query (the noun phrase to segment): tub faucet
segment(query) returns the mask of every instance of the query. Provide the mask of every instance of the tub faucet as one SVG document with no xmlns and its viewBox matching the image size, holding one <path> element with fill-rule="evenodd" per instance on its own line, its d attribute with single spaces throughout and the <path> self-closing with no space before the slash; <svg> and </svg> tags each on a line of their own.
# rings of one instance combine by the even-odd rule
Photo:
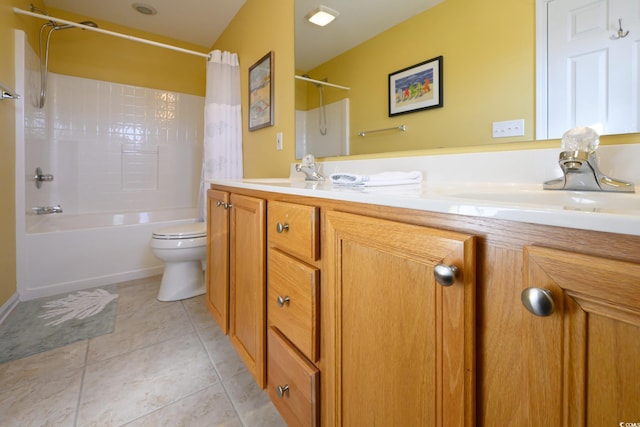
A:
<svg viewBox="0 0 640 427">
<path fill-rule="evenodd" d="M 559 163 L 564 175 L 564 177 L 544 182 L 543 188 L 547 190 L 597 191 L 635 193 L 635 188 L 633 183 L 628 182 L 608 177 L 599 170 L 595 151 L 562 151 L 559 157 Z"/>
<path fill-rule="evenodd" d="M 324 177 L 320 173 L 320 166 L 316 164 L 314 156 L 310 154 L 308 154 L 303 157 L 302 163 L 295 164 L 295 169 L 297 172 L 304 173 L 306 181 L 323 181 Z"/>
<path fill-rule="evenodd" d="M 49 214 L 58 213 L 62 213 L 63 211 L 60 205 L 57 205 L 53 206 L 41 206 L 32 208 L 32 211 L 37 215 Z"/>
</svg>

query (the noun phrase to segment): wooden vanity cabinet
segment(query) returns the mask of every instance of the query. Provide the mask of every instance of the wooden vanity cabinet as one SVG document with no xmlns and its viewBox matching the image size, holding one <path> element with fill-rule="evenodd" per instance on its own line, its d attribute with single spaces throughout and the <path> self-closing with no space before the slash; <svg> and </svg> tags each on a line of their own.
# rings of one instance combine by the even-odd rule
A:
<svg viewBox="0 0 640 427">
<path fill-rule="evenodd" d="M 320 371 L 316 365 L 320 355 L 319 343 L 320 287 L 320 269 L 318 261 L 320 255 L 319 208 L 314 206 L 276 201 L 269 201 L 267 225 L 268 245 L 268 294 L 267 298 L 268 322 L 268 373 L 267 390 L 272 401 L 289 426 L 320 426 Z"/>
<path fill-rule="evenodd" d="M 211 189 L 207 191 L 207 237 L 206 299 L 208 308 L 218 325 L 225 335 L 228 334 L 229 324 L 229 214 L 228 206 L 229 202 L 229 193 L 222 191 Z"/>
<path fill-rule="evenodd" d="M 471 426 L 475 424 L 474 398 L 475 352 L 474 344 L 475 312 L 475 255 L 474 238 L 468 235 L 348 213 L 329 211 L 324 213 L 323 276 L 323 347 L 326 357 L 322 372 L 324 426 Z M 434 271 L 436 265 L 457 267 L 458 275 L 452 285 L 446 287 L 435 282 Z"/>
<path fill-rule="evenodd" d="M 528 418 L 534 426 L 611 426 L 640 421 L 640 264 L 527 245 L 524 249 L 524 287 L 548 295 L 551 304 L 546 312 L 527 316 L 526 327 L 530 332 L 524 341 L 528 381 L 524 384 L 531 399 L 528 408 Z"/>
<path fill-rule="evenodd" d="M 266 231 L 254 226 L 251 244 L 242 251 L 230 244 L 230 258 L 242 259 L 245 251 L 260 260 L 264 247 L 258 237 L 268 235 L 267 323 L 261 327 L 268 338 L 268 393 L 289 425 L 351 426 L 368 425 L 401 426 L 600 426 L 640 422 L 640 236 L 607 233 L 468 216 L 412 210 L 250 190 L 237 191 L 248 198 L 269 204 Z M 547 317 L 533 314 L 524 307 L 521 294 L 529 288 L 541 288 L 553 302 L 553 310 Z M 434 281 L 434 269 L 438 264 L 458 266 L 459 273 L 453 285 L 445 288 Z M 303 223 L 287 230 L 304 230 L 305 235 L 286 234 L 282 214 Z M 227 220 L 250 223 L 265 214 L 257 213 Z M 288 297 L 297 304 L 279 306 L 277 296 Z M 208 294 L 208 305 L 218 305 L 217 298 Z M 225 233 L 210 232 L 211 244 L 220 236 Z M 254 280 L 265 280 L 257 269 Z M 236 192 L 229 187 L 219 187 L 221 191 Z M 277 223 L 282 222 L 282 233 L 277 233 Z"/>
<path fill-rule="evenodd" d="M 266 236 L 265 232 L 266 214 L 266 203 L 264 199 L 212 189 L 208 191 L 209 219 L 209 246 L 208 263 L 207 304 L 213 316 L 224 332 L 229 334 L 229 339 L 247 368 L 261 388 L 265 388 L 266 380 Z"/>
</svg>

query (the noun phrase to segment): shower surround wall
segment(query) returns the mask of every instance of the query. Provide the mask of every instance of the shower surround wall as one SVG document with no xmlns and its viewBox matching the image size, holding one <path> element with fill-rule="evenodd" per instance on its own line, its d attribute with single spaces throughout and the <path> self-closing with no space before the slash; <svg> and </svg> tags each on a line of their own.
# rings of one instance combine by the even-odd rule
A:
<svg viewBox="0 0 640 427">
<path fill-rule="evenodd" d="M 201 170 L 204 97 L 49 73 L 46 103 L 42 110 L 36 107 L 39 91 L 38 57 L 26 41 L 22 32 L 16 34 L 16 73 L 24 96 L 18 109 L 16 155 L 17 186 L 16 191 L 17 225 L 18 293 L 23 300 L 162 273 L 162 263 L 153 256 L 148 245 L 152 229 L 195 219 Z M 32 207 L 59 205 L 63 208 L 63 214 L 33 215 Z M 36 188 L 34 177 L 36 166 L 55 177 L 52 182 L 43 182 L 40 189 Z M 69 231 L 69 222 L 76 224 Z M 116 227 L 109 232 L 104 227 Z"/>
<path fill-rule="evenodd" d="M 54 181 L 36 189 L 35 185 L 27 187 L 27 210 L 34 206 L 60 204 L 65 213 L 82 214 L 87 213 L 133 211 L 191 207 L 196 205 L 201 168 L 203 116 L 204 101 L 202 97 L 54 74 L 49 73 L 47 102 L 44 111 L 34 111 L 33 121 L 28 119 L 25 131 L 27 173 L 39 165 L 44 172 L 54 174 Z"/>
</svg>

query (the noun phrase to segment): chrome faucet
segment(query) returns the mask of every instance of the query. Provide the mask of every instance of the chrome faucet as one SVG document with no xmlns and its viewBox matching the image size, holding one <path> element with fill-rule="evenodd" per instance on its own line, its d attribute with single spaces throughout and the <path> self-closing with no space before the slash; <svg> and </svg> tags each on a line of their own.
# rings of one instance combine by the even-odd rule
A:
<svg viewBox="0 0 640 427">
<path fill-rule="evenodd" d="M 603 174 L 598 168 L 596 151 L 579 151 L 564 151 L 560 153 L 559 159 L 559 163 L 564 175 L 564 177 L 545 182 L 543 187 L 546 190 L 597 191 L 635 193 L 635 187 L 633 183 L 611 178 Z"/>
<path fill-rule="evenodd" d="M 63 211 L 60 205 L 57 205 L 53 206 L 41 206 L 32 208 L 32 211 L 37 215 L 49 214 L 58 213 L 62 213 Z"/>
<path fill-rule="evenodd" d="M 599 136 L 596 131 L 588 127 L 575 127 L 565 132 L 562 137 L 562 151 L 559 156 L 559 163 L 563 173 L 563 177 L 545 182 L 543 186 L 545 190 L 595 191 L 635 193 L 635 188 L 633 183 L 628 182 L 608 177 L 599 171 L 596 152 L 599 144 Z"/>
<path fill-rule="evenodd" d="M 295 168 L 296 172 L 303 173 L 305 174 L 305 181 L 323 181 L 324 177 L 320 173 L 320 165 L 316 164 L 314 156 L 310 154 L 308 154 L 303 158 L 302 163 L 295 164 Z"/>
</svg>

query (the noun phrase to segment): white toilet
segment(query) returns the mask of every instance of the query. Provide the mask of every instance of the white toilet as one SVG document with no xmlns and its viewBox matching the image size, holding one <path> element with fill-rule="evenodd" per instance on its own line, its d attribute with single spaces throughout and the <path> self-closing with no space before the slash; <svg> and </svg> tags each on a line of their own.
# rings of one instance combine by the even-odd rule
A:
<svg viewBox="0 0 640 427">
<path fill-rule="evenodd" d="M 203 267 L 206 256 L 206 224 L 202 222 L 191 223 L 167 227 L 153 232 L 150 245 L 155 256 L 165 262 L 165 266 L 157 299 L 161 301 L 174 301 L 193 297 L 205 293 L 205 286 L 203 278 Z"/>
</svg>

